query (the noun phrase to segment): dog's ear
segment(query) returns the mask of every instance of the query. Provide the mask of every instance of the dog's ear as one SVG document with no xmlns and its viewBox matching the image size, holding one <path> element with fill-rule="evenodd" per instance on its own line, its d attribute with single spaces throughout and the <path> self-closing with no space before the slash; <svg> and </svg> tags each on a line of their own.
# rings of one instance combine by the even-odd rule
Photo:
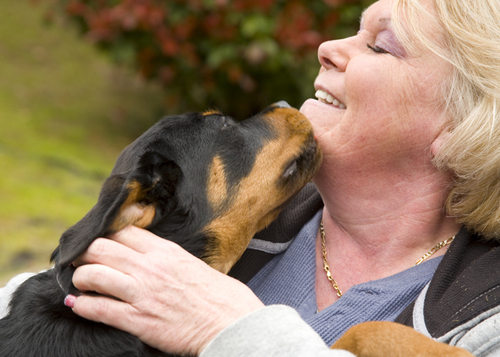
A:
<svg viewBox="0 0 500 357">
<path fill-rule="evenodd" d="M 103 237 L 119 230 L 129 225 L 134 225 L 144 228 L 149 227 L 154 221 L 157 210 L 161 210 L 163 216 L 176 205 L 174 197 L 176 187 L 182 176 L 182 172 L 179 166 L 172 161 L 165 158 L 161 155 L 153 152 L 144 154 L 139 160 L 136 168 L 128 174 L 117 174 L 109 177 L 104 183 L 96 205 L 78 222 L 67 230 L 61 237 L 59 246 L 54 252 L 51 259 L 60 267 L 69 266 L 97 237 Z"/>
</svg>

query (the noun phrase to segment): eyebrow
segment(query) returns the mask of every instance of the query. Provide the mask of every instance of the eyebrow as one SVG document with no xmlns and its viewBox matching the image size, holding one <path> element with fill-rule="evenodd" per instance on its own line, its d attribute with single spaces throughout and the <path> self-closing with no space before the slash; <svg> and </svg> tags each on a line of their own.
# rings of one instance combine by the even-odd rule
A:
<svg viewBox="0 0 500 357">
<path fill-rule="evenodd" d="M 366 8 L 362 13 L 360 20 L 360 28 L 363 28 L 364 18 L 365 20 L 365 15 L 367 11 L 370 8 Z M 391 18 L 381 18 L 380 17 L 379 22 L 391 22 Z"/>
</svg>

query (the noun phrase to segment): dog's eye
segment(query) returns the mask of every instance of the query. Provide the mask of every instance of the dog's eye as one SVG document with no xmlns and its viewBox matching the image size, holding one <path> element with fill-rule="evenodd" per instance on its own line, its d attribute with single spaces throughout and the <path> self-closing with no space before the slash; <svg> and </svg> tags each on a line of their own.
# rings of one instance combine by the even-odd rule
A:
<svg viewBox="0 0 500 357">
<path fill-rule="evenodd" d="M 297 160 L 294 160 L 287 168 L 284 173 L 283 176 L 285 178 L 287 178 L 293 176 L 297 173 Z"/>
<path fill-rule="evenodd" d="M 221 125 L 222 129 L 225 129 L 230 127 L 233 123 L 232 119 L 225 116 L 223 116 Z"/>
</svg>

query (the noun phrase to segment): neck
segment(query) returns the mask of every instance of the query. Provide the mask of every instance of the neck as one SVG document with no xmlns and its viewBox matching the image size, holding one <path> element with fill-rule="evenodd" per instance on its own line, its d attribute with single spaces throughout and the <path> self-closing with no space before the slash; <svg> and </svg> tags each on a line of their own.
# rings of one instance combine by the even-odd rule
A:
<svg viewBox="0 0 500 357">
<path fill-rule="evenodd" d="M 379 168 L 375 170 L 361 170 L 354 172 L 355 168 L 348 167 L 344 170 L 333 172 L 319 171 L 314 180 L 323 198 L 325 205 L 323 216 L 328 252 L 343 252 L 329 255 L 329 261 L 332 271 L 343 290 L 347 290 L 352 285 L 389 276 L 411 267 L 413 263 L 439 242 L 456 234 L 460 227 L 453 219 L 446 216 L 442 210 L 451 178 L 449 174 L 439 171 L 429 164 L 424 170 L 421 166 L 414 168 Z M 444 254 L 445 247 L 434 255 Z M 323 167 L 336 167 L 333 165 L 323 165 Z"/>
</svg>

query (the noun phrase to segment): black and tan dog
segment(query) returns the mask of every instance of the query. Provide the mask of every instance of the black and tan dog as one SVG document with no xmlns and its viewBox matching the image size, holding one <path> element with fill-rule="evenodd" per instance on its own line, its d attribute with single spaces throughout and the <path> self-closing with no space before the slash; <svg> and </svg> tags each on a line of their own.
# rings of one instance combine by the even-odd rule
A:
<svg viewBox="0 0 500 357">
<path fill-rule="evenodd" d="M 281 102 L 269 107 L 254 117 L 238 122 L 216 111 L 167 117 L 159 122 L 126 148 L 121 154 L 110 176 L 104 183 L 97 203 L 86 216 L 62 235 L 59 246 L 52 255 L 55 267 L 24 282 L 13 295 L 9 314 L 0 321 L 0 356 L 5 357 L 103 357 L 166 356 L 164 354 L 143 344 L 133 336 L 110 327 L 80 318 L 62 303 L 68 293 L 78 294 L 71 282 L 74 269 L 71 264 L 97 237 L 105 236 L 130 224 L 145 228 L 166 239 L 174 241 L 221 272 L 227 273 L 244 251 L 253 235 L 271 222 L 290 198 L 308 182 L 320 164 L 321 158 L 310 124 L 298 111 Z"/>
</svg>

